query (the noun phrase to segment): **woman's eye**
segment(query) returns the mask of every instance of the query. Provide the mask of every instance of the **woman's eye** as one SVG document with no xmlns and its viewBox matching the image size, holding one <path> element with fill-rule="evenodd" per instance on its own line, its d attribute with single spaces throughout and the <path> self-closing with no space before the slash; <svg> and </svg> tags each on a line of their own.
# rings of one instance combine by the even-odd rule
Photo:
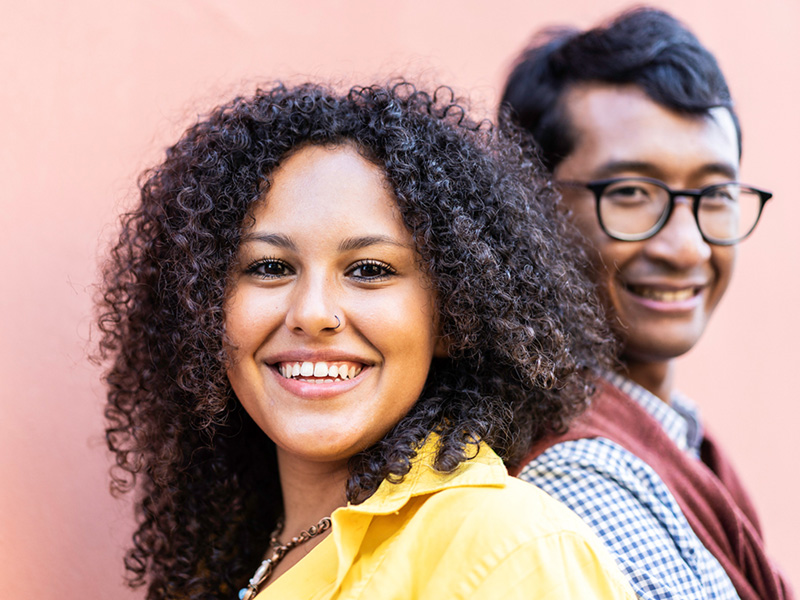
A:
<svg viewBox="0 0 800 600">
<path fill-rule="evenodd" d="M 283 261 L 278 259 L 260 259 L 250 264 L 246 269 L 246 273 L 252 275 L 266 279 L 272 279 L 286 276 L 292 273 L 291 267 Z"/>
<path fill-rule="evenodd" d="M 367 281 L 382 281 L 397 273 L 389 264 L 377 261 L 361 261 L 352 267 L 349 274 L 355 278 Z"/>
</svg>

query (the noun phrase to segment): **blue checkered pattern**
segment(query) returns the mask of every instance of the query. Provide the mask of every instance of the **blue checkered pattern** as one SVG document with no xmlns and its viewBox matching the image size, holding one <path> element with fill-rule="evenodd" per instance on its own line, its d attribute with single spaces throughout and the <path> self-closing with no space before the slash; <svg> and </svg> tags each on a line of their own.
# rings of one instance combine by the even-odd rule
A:
<svg viewBox="0 0 800 600">
<path fill-rule="evenodd" d="M 650 466 L 620 446 L 603 438 L 565 442 L 552 447 L 524 467 L 519 477 L 536 485 L 571 508 L 591 527 L 611 552 L 636 593 L 644 600 L 684 600 L 737 599 L 738 595 L 722 567 L 695 535 L 670 491 Z M 640 403 L 664 428 L 670 438 L 684 451 L 698 458 L 702 432 L 697 409 L 687 397 L 675 395 L 670 406 L 633 382 L 615 374 L 608 374 L 609 381 Z"/>
</svg>

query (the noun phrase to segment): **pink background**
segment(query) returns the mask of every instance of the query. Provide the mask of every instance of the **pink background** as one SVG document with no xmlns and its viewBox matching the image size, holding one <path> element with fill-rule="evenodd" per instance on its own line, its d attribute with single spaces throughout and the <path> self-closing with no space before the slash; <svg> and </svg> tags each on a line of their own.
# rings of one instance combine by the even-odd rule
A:
<svg viewBox="0 0 800 600">
<path fill-rule="evenodd" d="M 0 273 L 0 596 L 7 598 L 75 599 L 143 597 L 122 588 L 122 557 L 131 533 L 130 506 L 108 496 L 99 371 L 85 359 L 93 344 L 91 300 L 100 250 L 113 234 L 115 215 L 135 198 L 135 175 L 161 157 L 163 150 L 201 112 L 238 91 L 250 92 L 258 81 L 277 77 L 365 83 L 394 72 L 450 84 L 474 97 L 476 109 L 490 115 L 513 56 L 539 25 L 568 22 L 587 26 L 627 5 L 623 2 L 500 0 L 490 2 L 411 0 L 400 2 L 348 1 L 98 0 L 46 1 L 6 4 L 0 24 L 0 113 L 3 141 L 0 151 Z M 742 247 L 737 276 L 705 338 L 680 366 L 679 383 L 700 405 L 734 458 L 761 511 L 769 547 L 796 585 L 800 585 L 800 557 L 795 539 L 800 521 L 796 460 L 800 446 L 797 382 L 800 353 L 793 337 L 800 334 L 798 258 L 800 254 L 797 146 L 800 142 L 800 4 L 795 0 L 675 0 L 660 3 L 689 24 L 718 56 L 737 100 L 745 132 L 743 179 L 776 192 L 756 235 Z"/>
</svg>

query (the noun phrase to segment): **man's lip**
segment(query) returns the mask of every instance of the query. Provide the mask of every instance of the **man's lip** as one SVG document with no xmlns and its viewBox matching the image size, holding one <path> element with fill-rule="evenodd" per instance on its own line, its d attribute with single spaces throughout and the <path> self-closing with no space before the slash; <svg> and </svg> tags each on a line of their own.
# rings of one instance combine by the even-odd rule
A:
<svg viewBox="0 0 800 600">
<path fill-rule="evenodd" d="M 622 287 L 625 294 L 637 304 L 659 312 L 682 312 L 694 310 L 699 306 L 702 301 L 707 284 L 690 281 L 680 282 L 637 283 L 623 282 Z"/>
<path fill-rule="evenodd" d="M 632 281 L 628 280 L 624 280 L 620 283 L 626 288 L 636 287 L 667 291 L 678 291 L 691 288 L 701 289 L 708 286 L 708 282 L 704 280 L 666 281 L 661 280 L 653 281 L 643 280 L 645 281 L 637 280 Z"/>
</svg>

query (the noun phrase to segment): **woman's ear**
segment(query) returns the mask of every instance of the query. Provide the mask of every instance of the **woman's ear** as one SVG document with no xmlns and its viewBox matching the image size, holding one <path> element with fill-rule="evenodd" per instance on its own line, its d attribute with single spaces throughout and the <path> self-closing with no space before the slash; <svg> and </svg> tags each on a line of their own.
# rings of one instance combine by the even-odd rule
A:
<svg viewBox="0 0 800 600">
<path fill-rule="evenodd" d="M 439 335 L 436 339 L 434 349 L 433 356 L 437 358 L 447 358 L 450 356 L 449 351 L 450 344 L 448 340 L 443 336 Z"/>
</svg>

